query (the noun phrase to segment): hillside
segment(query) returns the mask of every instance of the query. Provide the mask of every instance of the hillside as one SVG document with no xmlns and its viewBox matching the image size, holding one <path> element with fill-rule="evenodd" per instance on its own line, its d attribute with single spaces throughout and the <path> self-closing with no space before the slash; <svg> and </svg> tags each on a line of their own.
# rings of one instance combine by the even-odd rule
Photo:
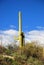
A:
<svg viewBox="0 0 44 65">
<path fill-rule="evenodd" d="M 37 46 L 33 43 L 29 44 L 28 42 L 25 46 L 26 47 L 20 48 L 16 45 L 12 46 L 13 45 L 9 45 L 7 48 L 0 46 L 0 65 L 44 65 L 44 61 L 43 52 L 43 48 L 39 46 Z"/>
</svg>

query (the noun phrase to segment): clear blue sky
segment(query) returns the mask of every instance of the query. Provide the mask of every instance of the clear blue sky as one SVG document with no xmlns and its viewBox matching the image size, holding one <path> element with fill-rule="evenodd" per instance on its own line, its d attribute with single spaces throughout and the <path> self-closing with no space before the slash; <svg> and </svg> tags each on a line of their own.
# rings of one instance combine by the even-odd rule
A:
<svg viewBox="0 0 44 65">
<path fill-rule="evenodd" d="M 22 21 L 23 31 L 28 31 L 33 30 L 38 28 L 35 27 L 39 26 L 44 27 L 44 0 L 0 0 L 0 30 L 7 30 L 12 28 L 13 29 L 19 30 L 18 29 L 18 12 L 21 11 L 22 13 Z M 11 27 L 13 25 L 16 27 Z"/>
</svg>

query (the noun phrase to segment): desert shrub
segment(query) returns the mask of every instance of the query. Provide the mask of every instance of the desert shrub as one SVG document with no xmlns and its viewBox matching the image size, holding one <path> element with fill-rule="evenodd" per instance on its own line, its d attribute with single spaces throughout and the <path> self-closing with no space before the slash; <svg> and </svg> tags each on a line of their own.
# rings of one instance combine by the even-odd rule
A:
<svg viewBox="0 0 44 65">
<path fill-rule="evenodd" d="M 4 57 L 1 58 L 0 59 L 0 65 L 18 65 L 18 61 L 17 63 L 16 61 L 9 58 L 5 58 L 7 57 L 3 58 Z"/>
<path fill-rule="evenodd" d="M 17 46 L 13 46 L 15 47 L 8 46 L 8 48 L 3 50 L 6 50 L 4 52 L 5 54 L 10 56 L 11 54 L 14 58 L 14 60 L 9 58 L 7 58 L 5 57 L 4 59 L 2 55 L 4 54 L 1 55 L 0 53 L 0 65 L 44 65 L 44 62 L 41 61 L 42 54 L 43 52 L 42 47 L 38 46 L 37 46 L 33 43 L 29 43 L 31 44 L 27 43 L 25 46 L 25 47 L 20 48 Z"/>
<path fill-rule="evenodd" d="M 41 59 L 43 51 L 42 47 L 38 46 L 37 46 L 33 43 L 28 44 L 30 43 L 26 44 L 24 53 L 28 56 L 27 57 L 31 56 L 39 59 L 40 57 Z"/>
<path fill-rule="evenodd" d="M 29 57 L 27 61 L 27 64 L 32 65 L 44 65 L 42 62 L 43 61 L 38 60 L 37 58 Z"/>
</svg>

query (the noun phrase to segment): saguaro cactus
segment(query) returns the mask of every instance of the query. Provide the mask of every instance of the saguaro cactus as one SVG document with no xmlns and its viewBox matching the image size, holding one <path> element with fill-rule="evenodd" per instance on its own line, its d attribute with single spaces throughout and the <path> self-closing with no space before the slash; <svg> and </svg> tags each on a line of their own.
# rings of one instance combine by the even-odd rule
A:
<svg viewBox="0 0 44 65">
<path fill-rule="evenodd" d="M 19 10 L 19 37 L 20 47 L 24 46 L 24 33 L 22 31 L 22 14 Z"/>
</svg>

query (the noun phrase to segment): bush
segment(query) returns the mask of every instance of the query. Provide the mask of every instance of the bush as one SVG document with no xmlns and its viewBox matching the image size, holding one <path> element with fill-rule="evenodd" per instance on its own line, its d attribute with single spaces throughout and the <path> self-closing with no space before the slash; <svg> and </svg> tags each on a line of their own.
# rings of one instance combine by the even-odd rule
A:
<svg viewBox="0 0 44 65">
<path fill-rule="evenodd" d="M 25 53 L 28 57 L 31 56 L 39 59 L 40 57 L 41 59 L 43 51 L 42 47 L 38 46 L 37 46 L 33 43 L 29 43 L 31 44 L 26 44 L 25 49 Z"/>
<path fill-rule="evenodd" d="M 31 65 L 44 65 L 42 62 L 43 61 L 38 60 L 37 58 L 29 57 L 27 61 L 28 64 Z"/>
</svg>

